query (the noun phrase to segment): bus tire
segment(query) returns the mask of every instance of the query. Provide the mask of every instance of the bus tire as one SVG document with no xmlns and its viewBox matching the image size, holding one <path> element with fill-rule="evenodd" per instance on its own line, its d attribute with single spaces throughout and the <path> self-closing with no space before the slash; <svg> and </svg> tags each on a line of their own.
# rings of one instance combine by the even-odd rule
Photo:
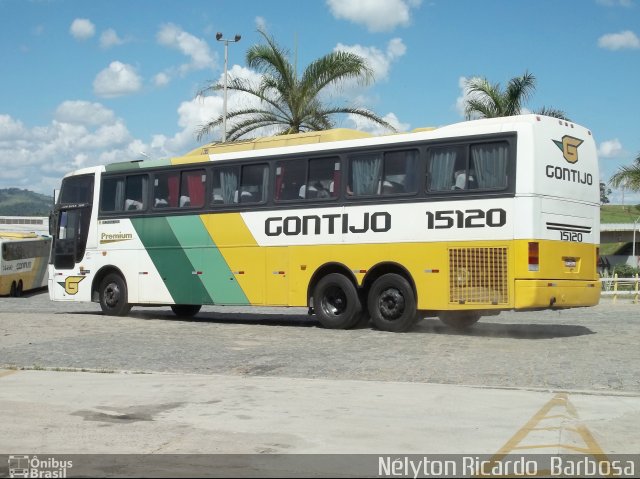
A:
<svg viewBox="0 0 640 479">
<path fill-rule="evenodd" d="M 331 329 L 347 329 L 351 327 L 358 321 L 362 307 L 356 287 L 348 278 L 339 273 L 331 273 L 321 279 L 315 287 L 313 296 L 314 302 L 314 310 L 317 318 L 323 327 Z"/>
<path fill-rule="evenodd" d="M 17 286 L 15 281 L 13 281 L 11 285 L 10 292 L 10 297 L 16 297 Z"/>
<path fill-rule="evenodd" d="M 23 284 L 22 280 L 19 280 L 16 290 L 16 297 L 21 297 L 23 293 Z"/>
<path fill-rule="evenodd" d="M 480 319 L 481 315 L 474 311 L 447 311 L 439 313 L 439 319 L 447 326 L 457 330 L 466 330 L 476 323 Z"/>
<path fill-rule="evenodd" d="M 373 325 L 379 330 L 394 332 L 403 332 L 408 330 L 417 322 L 417 310 L 415 296 L 412 287 L 404 277 L 393 273 L 389 273 L 380 277 L 373 283 L 368 296 L 368 308 Z"/>
<path fill-rule="evenodd" d="M 127 303 L 128 295 L 127 287 L 123 277 L 116 273 L 112 273 L 107 275 L 101 283 L 99 294 L 100 304 L 102 310 L 104 314 L 112 316 L 123 316 L 127 315 L 131 308 L 131 304 Z"/>
<path fill-rule="evenodd" d="M 170 305 L 171 308 L 174 314 L 178 317 L 185 318 L 189 318 L 195 316 L 200 310 L 202 306 L 200 305 Z"/>
</svg>

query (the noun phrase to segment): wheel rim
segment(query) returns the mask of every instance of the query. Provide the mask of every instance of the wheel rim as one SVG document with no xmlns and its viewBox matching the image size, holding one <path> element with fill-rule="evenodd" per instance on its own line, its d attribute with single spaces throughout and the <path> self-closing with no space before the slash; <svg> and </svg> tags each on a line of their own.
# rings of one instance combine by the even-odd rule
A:
<svg viewBox="0 0 640 479">
<path fill-rule="evenodd" d="M 347 300 L 345 292 L 339 286 L 333 286 L 328 288 L 323 296 L 321 303 L 321 306 L 326 315 L 338 316 L 344 313 L 347 307 Z"/>
<path fill-rule="evenodd" d="M 120 302 L 120 298 L 121 294 L 119 286 L 115 283 L 110 283 L 105 287 L 104 294 L 104 299 L 105 305 L 111 308 L 115 308 L 118 304 Z"/>
<path fill-rule="evenodd" d="M 403 314 L 405 310 L 405 299 L 401 292 L 395 288 L 387 288 L 380 295 L 378 303 L 378 308 L 382 318 L 388 321 L 394 321 L 400 318 Z"/>
</svg>

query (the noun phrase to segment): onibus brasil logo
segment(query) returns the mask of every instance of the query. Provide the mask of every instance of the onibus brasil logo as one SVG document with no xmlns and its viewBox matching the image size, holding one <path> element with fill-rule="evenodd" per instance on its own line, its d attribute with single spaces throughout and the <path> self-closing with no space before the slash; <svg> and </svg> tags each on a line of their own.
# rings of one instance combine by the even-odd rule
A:
<svg viewBox="0 0 640 479">
<path fill-rule="evenodd" d="M 9 455 L 8 459 L 9 475 L 10 478 L 67 478 L 67 470 L 73 468 L 73 461 L 69 460 L 61 460 L 51 457 L 43 457 L 23 455 Z"/>
<path fill-rule="evenodd" d="M 570 163 L 576 163 L 578 160 L 578 148 L 584 141 L 584 140 L 567 135 L 564 135 L 560 141 L 556 140 L 552 140 L 557 147 L 563 152 L 564 159 Z"/>
</svg>

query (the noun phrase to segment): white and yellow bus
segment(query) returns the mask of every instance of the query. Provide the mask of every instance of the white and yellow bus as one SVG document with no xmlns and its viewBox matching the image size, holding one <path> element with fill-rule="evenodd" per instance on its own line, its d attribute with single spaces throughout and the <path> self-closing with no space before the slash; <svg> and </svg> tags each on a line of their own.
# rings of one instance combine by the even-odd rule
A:
<svg viewBox="0 0 640 479">
<path fill-rule="evenodd" d="M 576 124 L 544 116 L 528 115 L 465 122 L 438 128 L 376 137 L 348 129 L 266 138 L 245 142 L 208 145 L 176 159 L 111 164 L 70 173 L 64 178 L 54 214 L 54 249 L 48 288 L 53 301 L 98 301 L 106 315 L 127 315 L 132 305 L 169 305 L 178 316 L 194 316 L 202 305 L 259 305 L 307 307 L 326 328 L 349 328 L 368 319 L 380 330 L 407 331 L 419 317 L 438 316 L 450 326 L 465 327 L 500 311 L 592 306 L 599 302 L 600 289 L 596 268 L 599 238 L 599 182 L 595 142 L 590 131 Z"/>
<path fill-rule="evenodd" d="M 26 291 L 47 286 L 47 266 L 49 261 L 52 239 L 35 233 L 19 232 L 0 232 L 0 296 L 6 296 L 19 297 Z"/>
</svg>

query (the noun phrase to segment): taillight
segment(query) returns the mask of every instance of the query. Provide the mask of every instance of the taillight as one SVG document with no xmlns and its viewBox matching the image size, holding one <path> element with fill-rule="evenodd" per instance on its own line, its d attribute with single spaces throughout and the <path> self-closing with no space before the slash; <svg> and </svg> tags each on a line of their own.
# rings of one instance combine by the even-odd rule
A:
<svg viewBox="0 0 640 479">
<path fill-rule="evenodd" d="M 528 271 L 539 271 L 539 242 L 528 242 Z"/>
</svg>

